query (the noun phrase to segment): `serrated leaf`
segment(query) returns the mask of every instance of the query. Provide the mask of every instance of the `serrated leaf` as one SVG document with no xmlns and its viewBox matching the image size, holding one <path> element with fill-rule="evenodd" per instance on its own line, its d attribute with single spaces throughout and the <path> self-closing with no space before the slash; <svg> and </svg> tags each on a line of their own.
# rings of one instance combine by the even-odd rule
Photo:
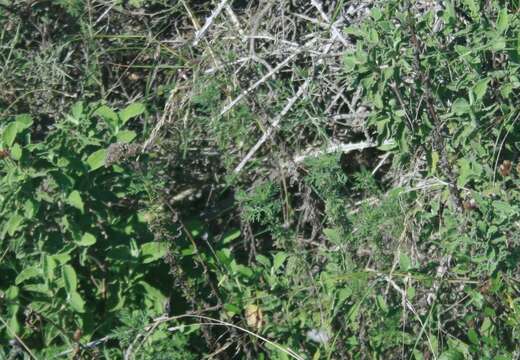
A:
<svg viewBox="0 0 520 360">
<path fill-rule="evenodd" d="M 70 305 L 72 309 L 79 313 L 83 313 L 85 312 L 84 305 L 85 307 L 85 303 L 84 301 L 79 294 L 75 291 L 70 293 L 69 294 L 68 299 Z"/>
<path fill-rule="evenodd" d="M 77 245 L 82 246 L 90 246 L 96 243 L 96 237 L 92 234 L 87 232 L 85 233 L 84 233 L 80 240 L 77 243 L 76 241 Z"/>
<path fill-rule="evenodd" d="M 12 145 L 15 139 L 18 132 L 18 127 L 16 123 L 12 122 L 5 127 L 3 131 L 2 138 L 3 143 L 4 147 L 10 148 Z"/>
<path fill-rule="evenodd" d="M 20 284 L 26 280 L 37 277 L 41 275 L 40 269 L 38 267 L 34 266 L 29 266 L 22 270 L 17 276 L 15 280 L 15 284 L 18 285 Z"/>
<path fill-rule="evenodd" d="M 143 257 L 143 263 L 146 264 L 157 260 L 162 258 L 167 253 L 168 247 L 168 242 L 149 242 L 145 243 L 141 246 L 141 253 Z"/>
<path fill-rule="evenodd" d="M 86 160 L 92 171 L 104 166 L 106 157 L 106 153 L 107 153 L 105 149 L 100 149 L 91 154 Z"/>
<path fill-rule="evenodd" d="M 503 33 L 506 32 L 509 26 L 509 16 L 506 8 L 500 10 L 497 20 L 496 24 L 496 28 L 499 33 Z"/>
<path fill-rule="evenodd" d="M 67 199 L 67 202 L 72 206 L 78 209 L 83 213 L 84 213 L 84 204 L 80 194 L 77 190 L 73 190 L 69 195 Z"/>
<path fill-rule="evenodd" d="M 119 112 L 119 116 L 122 123 L 120 124 L 122 125 L 126 124 L 126 122 L 132 118 L 133 118 L 140 115 L 144 112 L 146 108 L 145 107 L 142 103 L 137 102 L 129 105 L 124 109 Z"/>
<path fill-rule="evenodd" d="M 63 278 L 66 290 L 69 295 L 74 292 L 76 292 L 77 286 L 77 277 L 76 272 L 72 266 L 67 264 L 68 265 L 63 265 L 62 270 L 62 278 Z"/>
</svg>

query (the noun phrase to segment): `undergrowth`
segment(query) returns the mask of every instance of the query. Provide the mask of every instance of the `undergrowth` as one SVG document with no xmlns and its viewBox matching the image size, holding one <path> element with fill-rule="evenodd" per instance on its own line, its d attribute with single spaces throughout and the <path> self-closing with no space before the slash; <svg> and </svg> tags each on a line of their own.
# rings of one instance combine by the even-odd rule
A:
<svg viewBox="0 0 520 360">
<path fill-rule="evenodd" d="M 205 2 L 201 1 L 0 1 L 0 134 L 0 359 L 291 359 L 517 359 L 520 355 L 519 248 L 520 141 L 518 103 L 520 44 L 520 25 L 518 1 L 330 1 Z"/>
</svg>

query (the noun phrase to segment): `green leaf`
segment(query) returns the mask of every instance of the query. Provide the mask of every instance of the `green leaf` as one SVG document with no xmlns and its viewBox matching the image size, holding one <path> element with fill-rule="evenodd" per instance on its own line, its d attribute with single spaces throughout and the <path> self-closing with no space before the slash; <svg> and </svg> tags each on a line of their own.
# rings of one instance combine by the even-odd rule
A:
<svg viewBox="0 0 520 360">
<path fill-rule="evenodd" d="M 133 131 L 129 130 L 125 130 L 123 131 L 119 131 L 116 136 L 118 142 L 126 143 L 130 143 L 136 136 L 136 133 Z"/>
<path fill-rule="evenodd" d="M 22 150 L 21 146 L 17 143 L 15 143 L 12 147 L 10 151 L 12 159 L 17 161 L 21 159 L 22 155 Z"/>
<path fill-rule="evenodd" d="M 10 148 L 12 145 L 15 139 L 18 132 L 18 127 L 16 123 L 12 122 L 5 127 L 2 135 L 2 139 L 4 147 Z"/>
<path fill-rule="evenodd" d="M 144 243 L 141 247 L 141 253 L 143 257 L 143 264 L 147 264 L 162 258 L 166 255 L 168 248 L 168 242 L 150 242 Z"/>
<path fill-rule="evenodd" d="M 91 154 L 86 160 L 91 169 L 91 171 L 93 171 L 103 166 L 104 166 L 107 153 L 105 149 L 100 149 Z"/>
<path fill-rule="evenodd" d="M 55 275 L 54 276 L 54 271 L 56 267 L 56 263 L 55 259 L 51 256 L 47 254 L 45 254 L 43 258 L 43 262 L 42 266 L 43 270 L 43 274 L 46 279 L 51 281 L 54 279 Z"/>
<path fill-rule="evenodd" d="M 437 165 L 439 161 L 439 153 L 436 151 L 432 151 L 431 154 L 431 174 L 433 175 L 435 174 L 437 169 Z"/>
<path fill-rule="evenodd" d="M 110 128 L 114 131 L 118 128 L 119 124 L 119 118 L 117 114 L 109 107 L 105 105 L 101 105 L 94 113 L 94 115 L 98 115 L 99 116 L 108 124 Z"/>
<path fill-rule="evenodd" d="M 70 297 L 70 294 L 76 292 L 77 286 L 77 277 L 76 272 L 72 266 L 67 264 L 62 266 L 62 278 L 63 278 L 66 290 Z"/>
<path fill-rule="evenodd" d="M 119 116 L 123 126 L 127 121 L 132 118 L 140 115 L 144 112 L 146 108 L 145 107 L 142 103 L 137 102 L 129 105 L 124 109 L 119 112 Z"/>
<path fill-rule="evenodd" d="M 455 349 L 449 349 L 441 354 L 438 359 L 441 360 L 464 360 L 464 356 L 462 353 Z"/>
<path fill-rule="evenodd" d="M 497 37 L 491 39 L 490 41 L 491 49 L 495 51 L 499 51 L 505 49 L 506 47 L 506 42 L 505 38 L 501 36 L 497 36 Z"/>
<path fill-rule="evenodd" d="M 385 313 L 387 313 L 389 309 L 388 310 L 388 306 L 383 296 L 379 295 L 377 295 L 376 298 L 377 303 L 380 309 Z"/>
<path fill-rule="evenodd" d="M 80 246 L 90 246 L 96 243 L 96 237 L 92 234 L 87 232 L 85 233 L 84 233 L 82 237 L 76 244 Z"/>
<path fill-rule="evenodd" d="M 40 276 L 41 274 L 39 267 L 33 266 L 29 266 L 22 270 L 17 276 L 15 280 L 15 284 L 18 285 L 25 281 L 26 280 Z"/>
<path fill-rule="evenodd" d="M 10 318 L 7 323 L 8 327 L 8 332 L 10 336 L 14 338 L 14 335 L 20 333 L 21 327 L 17 318 L 16 314 L 13 314 Z"/>
<path fill-rule="evenodd" d="M 457 184 L 460 188 L 461 187 L 465 186 L 470 179 L 472 172 L 469 161 L 463 158 L 462 158 L 458 160 L 459 166 L 459 175 L 457 180 Z"/>
<path fill-rule="evenodd" d="M 379 43 L 379 35 L 377 31 L 375 29 L 371 28 L 368 32 L 368 42 L 374 45 Z"/>
<path fill-rule="evenodd" d="M 483 79 L 477 82 L 473 88 L 473 91 L 475 95 L 477 100 L 481 100 L 487 92 L 488 84 L 490 80 L 489 78 L 485 78 L 487 79 Z"/>
<path fill-rule="evenodd" d="M 16 214 L 11 215 L 6 225 L 6 228 L 8 235 L 12 236 L 18 231 L 23 220 L 23 217 L 15 213 Z"/>
<path fill-rule="evenodd" d="M 509 16 L 506 8 L 500 10 L 497 20 L 496 24 L 496 28 L 499 33 L 505 33 L 507 30 L 509 26 Z"/>
<path fill-rule="evenodd" d="M 411 266 L 411 261 L 409 257 L 405 254 L 401 253 L 399 258 L 400 268 L 402 271 L 406 271 L 410 270 Z"/>
<path fill-rule="evenodd" d="M 342 243 L 343 239 L 340 228 L 326 228 L 322 230 L 327 239 L 328 240 L 332 243 L 338 245 Z"/>
<path fill-rule="evenodd" d="M 469 329 L 467 336 L 471 343 L 478 346 L 480 343 L 478 333 L 472 328 L 473 329 Z"/>
<path fill-rule="evenodd" d="M 69 294 L 68 298 L 71 308 L 74 310 L 79 313 L 83 313 L 85 312 L 84 305 L 85 307 L 85 303 L 84 301 L 79 294 L 75 291 L 70 293 Z"/>
<path fill-rule="evenodd" d="M 67 199 L 67 202 L 72 206 L 78 209 L 83 213 L 84 213 L 84 204 L 81 197 L 80 193 L 76 190 L 73 190 L 69 195 Z"/>
<path fill-rule="evenodd" d="M 28 114 L 20 114 L 15 117 L 15 122 L 18 128 L 18 132 L 20 132 L 32 126 L 33 122 L 33 121 L 32 117 Z"/>
<path fill-rule="evenodd" d="M 284 252 L 278 252 L 274 257 L 273 261 L 273 265 L 272 270 L 274 272 L 278 270 L 283 264 L 287 258 L 288 256 L 288 254 Z"/>
<path fill-rule="evenodd" d="M 238 229 L 226 233 L 223 237 L 222 242 L 224 245 L 229 243 L 239 238 L 241 234 L 240 230 Z"/>
<path fill-rule="evenodd" d="M 470 112 L 470 106 L 466 99 L 462 98 L 457 98 L 452 105 L 452 110 L 455 114 L 459 116 Z"/>
</svg>

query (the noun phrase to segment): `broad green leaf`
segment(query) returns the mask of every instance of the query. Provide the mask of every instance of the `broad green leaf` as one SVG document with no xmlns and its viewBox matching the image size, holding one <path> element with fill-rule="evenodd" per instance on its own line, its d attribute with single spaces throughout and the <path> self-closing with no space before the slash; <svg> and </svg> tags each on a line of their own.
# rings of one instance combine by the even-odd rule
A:
<svg viewBox="0 0 520 360">
<path fill-rule="evenodd" d="M 503 216 L 506 217 L 514 215 L 516 213 L 516 209 L 507 202 L 503 201 L 498 201 L 498 200 L 493 202 L 493 206 L 498 213 Z"/>
<path fill-rule="evenodd" d="M 84 313 L 85 311 L 84 306 L 85 308 L 85 303 L 84 301 L 79 294 L 75 291 L 69 293 L 68 299 L 71 307 L 74 310 L 79 313 Z"/>
<path fill-rule="evenodd" d="M 104 166 L 107 152 L 105 149 L 100 149 L 91 154 L 86 160 L 92 171 Z"/>
<path fill-rule="evenodd" d="M 143 263 L 146 264 L 157 260 L 162 258 L 167 253 L 168 247 L 168 242 L 149 242 L 145 243 L 141 246 L 141 251 L 143 258 Z"/>
<path fill-rule="evenodd" d="M 39 267 L 33 266 L 29 266 L 22 270 L 17 276 L 15 280 L 15 284 L 18 285 L 25 281 L 26 280 L 36 277 L 40 276 L 41 274 Z"/>
<path fill-rule="evenodd" d="M 4 147 L 10 148 L 12 145 L 15 139 L 18 132 L 18 127 L 16 123 L 12 122 L 5 127 L 3 131 L 2 138 L 3 143 Z"/>
<path fill-rule="evenodd" d="M 464 360 L 464 356 L 462 353 L 455 349 L 449 349 L 441 354 L 438 359 L 441 360 Z"/>
<path fill-rule="evenodd" d="M 29 219 L 33 218 L 37 210 L 38 203 L 31 199 L 27 199 L 29 200 L 26 200 L 23 207 L 24 209 L 24 214 L 25 218 Z"/>
<path fill-rule="evenodd" d="M 67 292 L 69 295 L 74 292 L 76 292 L 77 286 L 77 277 L 76 272 L 72 266 L 67 264 L 62 266 L 62 275 Z"/>
<path fill-rule="evenodd" d="M 341 232 L 341 230 L 337 228 L 326 228 L 322 230 L 327 239 L 328 240 L 332 243 L 337 245 L 341 244 L 341 243 L 343 239 Z"/>
<path fill-rule="evenodd" d="M 374 45 L 379 43 L 379 36 L 378 32 L 374 29 L 373 28 L 368 31 L 368 40 L 371 44 L 375 44 Z"/>
<path fill-rule="evenodd" d="M 401 253 L 400 256 L 399 260 L 400 268 L 403 271 L 409 271 L 411 267 L 411 261 L 409 257 L 405 254 Z"/>
<path fill-rule="evenodd" d="M 78 209 L 83 213 L 84 213 L 84 204 L 80 194 L 77 190 L 73 190 L 69 195 L 67 199 L 67 202 L 72 206 Z"/>
<path fill-rule="evenodd" d="M 485 78 L 487 79 L 483 79 L 477 82 L 473 88 L 473 91 L 475 95 L 477 100 L 481 100 L 484 96 L 485 95 L 487 90 L 488 84 L 490 80 L 489 78 Z"/>
<path fill-rule="evenodd" d="M 141 103 L 137 102 L 129 105 L 124 109 L 119 112 L 119 116 L 123 126 L 127 121 L 132 118 L 141 115 L 145 110 L 145 106 Z"/>
<path fill-rule="evenodd" d="M 71 108 L 71 113 L 73 117 L 77 120 L 78 120 L 83 116 L 84 106 L 82 101 L 77 101 L 79 102 L 74 103 L 72 107 Z"/>
<path fill-rule="evenodd" d="M 473 344 L 478 346 L 480 343 L 478 333 L 474 330 L 476 329 L 471 328 L 470 330 L 469 328 L 468 335 L 467 333 L 468 338 Z"/>
<path fill-rule="evenodd" d="M 93 234 L 86 232 L 78 242 L 75 243 L 80 246 L 90 246 L 96 243 L 96 238 Z"/>
<path fill-rule="evenodd" d="M 12 302 L 13 301 L 18 298 L 19 294 L 19 288 L 15 286 L 10 286 L 5 292 L 5 299 Z"/>
<path fill-rule="evenodd" d="M 12 236 L 18 231 L 23 220 L 23 217 L 15 213 L 16 214 L 11 215 L 6 225 L 6 228 L 8 235 Z"/>
<path fill-rule="evenodd" d="M 32 117 L 28 114 L 20 114 L 15 117 L 15 122 L 18 128 L 18 132 L 20 132 L 32 126 L 33 122 L 33 121 Z"/>
<path fill-rule="evenodd" d="M 48 296 L 52 296 L 52 294 L 47 284 L 29 284 L 24 286 L 23 285 L 23 290 L 27 291 L 34 292 Z"/>
<path fill-rule="evenodd" d="M 14 338 L 14 335 L 20 333 L 21 329 L 17 316 L 16 312 L 15 314 L 12 315 L 7 322 L 8 328 L 8 333 L 11 338 Z"/>
<path fill-rule="evenodd" d="M 502 50 L 506 48 L 506 40 L 505 38 L 501 36 L 497 36 L 497 37 L 491 39 L 490 43 L 491 49 L 491 50 L 498 51 Z"/>
<path fill-rule="evenodd" d="M 458 160 L 459 168 L 459 175 L 457 181 L 457 185 L 460 187 L 464 187 L 467 183 L 469 181 L 470 177 L 472 174 L 472 172 L 469 161 L 463 158 L 462 158 Z"/>
<path fill-rule="evenodd" d="M 506 8 L 500 10 L 497 20 L 496 24 L 496 28 L 499 33 L 503 33 L 506 32 L 509 26 L 509 16 Z"/>
<path fill-rule="evenodd" d="M 453 102 L 452 107 L 453 112 L 457 115 L 462 115 L 470 112 L 470 106 L 466 99 L 462 98 L 458 98 Z"/>
<path fill-rule="evenodd" d="M 126 143 L 130 143 L 136 136 L 136 133 L 133 131 L 129 130 L 125 130 L 123 131 L 119 131 L 116 136 L 118 142 Z"/>
<path fill-rule="evenodd" d="M 17 161 L 21 159 L 22 155 L 22 150 L 21 146 L 17 143 L 15 143 L 12 147 L 10 151 L 12 159 Z"/>
<path fill-rule="evenodd" d="M 111 129 L 115 131 L 118 128 L 119 124 L 119 118 L 117 114 L 109 107 L 105 105 L 101 105 L 94 113 L 94 115 L 97 115 L 101 117 L 108 124 Z"/>
</svg>

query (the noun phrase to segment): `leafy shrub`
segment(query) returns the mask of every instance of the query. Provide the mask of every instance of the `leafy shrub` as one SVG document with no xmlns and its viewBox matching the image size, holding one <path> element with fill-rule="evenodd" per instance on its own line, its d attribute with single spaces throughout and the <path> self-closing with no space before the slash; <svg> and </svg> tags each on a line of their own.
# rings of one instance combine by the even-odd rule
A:
<svg viewBox="0 0 520 360">
<path fill-rule="evenodd" d="M 78 102 L 66 118 L 58 122 L 42 141 L 34 141 L 30 128 L 32 121 L 29 116 L 20 115 L 4 127 L 2 140 L 3 148 L 6 153 L 2 162 L 0 238 L 4 251 L 1 269 L 2 314 L 8 318 L 8 327 L 2 330 L 3 341 L 17 333 L 33 346 L 45 348 L 45 357 L 74 344 L 70 331 L 81 331 L 81 341 L 87 341 L 99 334 L 105 334 L 117 325 L 120 312 L 147 309 L 148 316 L 162 314 L 165 297 L 153 284 L 153 279 L 148 278 L 154 267 L 147 264 L 161 257 L 161 248 L 152 244 L 153 236 L 149 231 L 140 209 L 149 198 L 150 185 L 140 169 L 128 159 L 135 157 L 138 145 L 133 143 L 137 133 L 124 129 L 126 122 L 145 111 L 143 105 L 135 103 L 117 112 L 105 106 L 86 106 Z"/>
</svg>

